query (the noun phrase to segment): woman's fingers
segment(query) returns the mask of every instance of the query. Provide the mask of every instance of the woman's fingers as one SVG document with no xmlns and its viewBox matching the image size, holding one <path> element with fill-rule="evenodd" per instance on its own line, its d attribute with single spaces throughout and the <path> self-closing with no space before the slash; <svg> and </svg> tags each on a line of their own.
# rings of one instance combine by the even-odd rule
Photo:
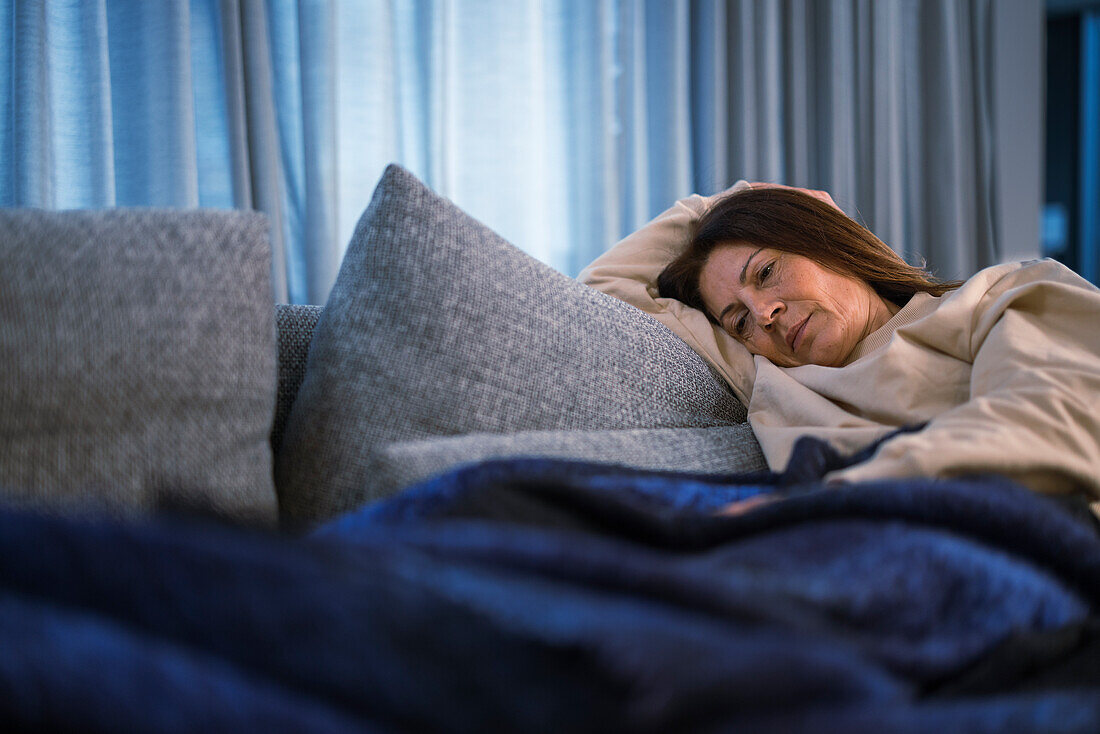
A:
<svg viewBox="0 0 1100 734">
<path fill-rule="evenodd" d="M 781 499 L 779 496 L 772 494 L 759 494 L 746 499 L 737 501 L 724 506 L 715 512 L 716 515 L 727 516 L 738 516 L 746 513 L 756 508 Z"/>
</svg>

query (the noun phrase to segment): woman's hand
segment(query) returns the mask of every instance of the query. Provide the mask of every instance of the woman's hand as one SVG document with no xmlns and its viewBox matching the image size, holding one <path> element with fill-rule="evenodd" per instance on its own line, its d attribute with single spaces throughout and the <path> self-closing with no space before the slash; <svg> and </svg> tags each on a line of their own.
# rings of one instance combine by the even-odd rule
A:
<svg viewBox="0 0 1100 734">
<path fill-rule="evenodd" d="M 748 498 L 730 503 L 715 511 L 714 515 L 725 516 L 739 516 L 759 507 L 783 499 L 780 495 L 766 493 L 752 496 Z"/>
<path fill-rule="evenodd" d="M 776 188 L 787 189 L 801 192 L 830 205 L 838 210 L 841 210 L 828 192 L 819 190 L 813 190 L 805 188 L 794 187 L 780 184 L 765 182 L 750 182 L 749 186 L 754 189 L 759 188 Z"/>
</svg>

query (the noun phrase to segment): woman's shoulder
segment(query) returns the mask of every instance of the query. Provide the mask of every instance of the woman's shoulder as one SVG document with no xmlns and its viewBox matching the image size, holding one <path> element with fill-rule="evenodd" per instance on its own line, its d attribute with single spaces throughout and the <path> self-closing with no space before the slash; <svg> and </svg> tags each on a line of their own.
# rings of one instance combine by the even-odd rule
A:
<svg viewBox="0 0 1100 734">
<path fill-rule="evenodd" d="M 1100 310 L 1100 290 L 1062 263 L 1049 259 L 1041 259 L 1006 263 L 983 269 L 970 278 L 959 288 L 945 295 L 936 311 L 935 322 L 951 325 L 962 333 L 968 333 L 972 345 L 980 345 L 993 327 L 1010 311 L 1027 321 L 1046 322 L 1052 319 L 1072 321 Z M 1018 317 L 1012 322 L 1017 325 L 1022 323 Z"/>
<path fill-rule="evenodd" d="M 1046 279 L 1088 283 L 1070 268 L 1059 261 L 1049 258 L 1042 258 L 1009 262 L 985 268 L 977 273 L 972 279 L 983 277 L 991 282 L 1010 277 L 1017 280 L 1041 280 Z"/>
<path fill-rule="evenodd" d="M 1059 284 L 1094 291 L 1096 287 L 1062 263 L 1049 258 L 1045 258 L 1004 263 L 984 268 L 969 278 L 957 289 L 947 296 L 958 299 L 988 296 L 997 296 L 1011 290 L 1023 287 Z"/>
<path fill-rule="evenodd" d="M 740 181 L 726 191 L 712 196 L 694 195 L 681 200 L 637 231 L 629 235 L 586 267 L 577 277 L 578 281 L 629 304 L 652 316 L 680 337 L 718 371 L 743 402 L 747 403 L 755 374 L 754 360 L 744 347 L 720 328 L 711 324 L 703 312 L 659 295 L 656 282 L 661 271 L 688 246 L 694 224 L 710 205 L 721 197 L 747 187 L 747 182 Z"/>
</svg>

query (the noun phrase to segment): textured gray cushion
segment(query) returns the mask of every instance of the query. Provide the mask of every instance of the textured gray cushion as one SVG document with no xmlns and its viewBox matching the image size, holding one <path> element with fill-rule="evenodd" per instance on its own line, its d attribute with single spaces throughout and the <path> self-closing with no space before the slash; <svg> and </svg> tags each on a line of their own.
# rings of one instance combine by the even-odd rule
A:
<svg viewBox="0 0 1100 734">
<path fill-rule="evenodd" d="M 749 425 L 741 424 L 706 428 L 639 429 L 571 431 L 524 431 L 500 434 L 478 433 L 393 443 L 381 448 L 382 486 L 401 487 L 464 463 L 507 457 L 528 456 L 607 462 L 612 459 L 615 463 L 639 469 L 669 469 L 702 473 L 747 472 L 767 469 L 766 463 Z M 273 451 L 278 452 L 287 417 L 305 375 L 309 345 L 322 308 L 317 306 L 281 304 L 276 306 L 279 353 L 279 386 L 272 440 Z"/>
<path fill-rule="evenodd" d="M 386 486 L 401 487 L 459 465 L 484 460 L 519 456 L 593 461 L 616 464 L 638 469 L 686 471 L 700 473 L 737 473 L 767 470 L 767 465 L 748 423 L 701 428 L 680 428 L 558 431 L 526 431 L 508 434 L 476 434 L 393 443 L 383 448 L 382 483 Z"/>
<path fill-rule="evenodd" d="M 276 386 L 275 330 L 270 283 L 270 249 L 266 219 L 253 213 L 137 210 L 57 212 L 0 210 L 0 493 L 6 500 L 51 509 L 96 509 L 129 516 L 165 507 L 212 513 L 250 523 L 272 523 L 277 516 L 269 442 Z"/>
<path fill-rule="evenodd" d="M 419 472 L 390 472 L 386 452 L 393 443 L 472 433 L 721 426 L 742 423 L 745 409 L 696 353 L 666 328 L 638 310 L 564 276 L 521 252 L 394 165 L 387 169 L 353 237 L 310 348 L 307 372 L 290 415 L 275 470 L 281 511 L 289 524 L 307 524 L 393 493 Z M 731 457 L 730 471 L 738 469 L 737 457 Z"/>
</svg>

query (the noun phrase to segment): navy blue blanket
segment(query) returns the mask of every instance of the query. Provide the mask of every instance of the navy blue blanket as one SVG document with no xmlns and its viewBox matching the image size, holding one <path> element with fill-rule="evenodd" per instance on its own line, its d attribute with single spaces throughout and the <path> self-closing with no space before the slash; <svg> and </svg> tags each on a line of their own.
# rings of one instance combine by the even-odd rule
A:
<svg viewBox="0 0 1100 734">
<path fill-rule="evenodd" d="M 1053 502 L 994 478 L 951 481 L 909 480 L 824 488 L 803 473 L 727 478 L 639 472 L 571 462 L 517 460 L 482 464 L 446 474 L 296 540 L 180 519 L 134 524 L 68 520 L 8 511 L 0 515 L 0 719 L 25 729 L 99 731 L 614 731 L 1081 732 L 1100 732 L 1100 541 L 1094 529 Z M 714 516 L 716 507 L 762 492 L 778 492 L 786 498 L 737 517 Z M 831 459 L 813 446 L 802 446 L 800 465 L 823 469 Z"/>
</svg>

